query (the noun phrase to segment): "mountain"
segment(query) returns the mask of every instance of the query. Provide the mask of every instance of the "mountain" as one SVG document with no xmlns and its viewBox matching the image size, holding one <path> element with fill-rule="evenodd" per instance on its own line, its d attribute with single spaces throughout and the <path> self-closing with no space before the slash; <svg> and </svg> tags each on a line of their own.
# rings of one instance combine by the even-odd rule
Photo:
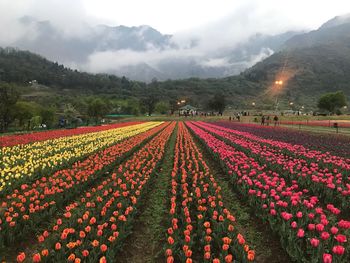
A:
<svg viewBox="0 0 350 263">
<path fill-rule="evenodd" d="M 94 73 L 104 72 L 121 76 L 125 76 L 131 79 L 149 82 L 156 77 L 158 80 L 179 79 L 194 77 L 207 78 L 216 78 L 236 75 L 263 59 L 278 51 L 286 40 L 303 32 L 288 32 L 277 35 L 271 35 L 255 34 L 243 42 L 215 51 L 208 51 L 199 55 L 192 55 L 197 53 L 201 43 L 194 40 L 189 47 L 183 47 L 179 45 L 172 35 L 163 34 L 148 25 L 133 27 L 120 26 L 112 27 L 104 25 L 95 26 L 83 25 L 80 34 L 74 35 L 68 35 L 57 28 L 49 21 L 40 21 L 32 17 L 27 16 L 19 19 L 20 23 L 28 33 L 9 45 L 23 50 L 27 50 L 41 55 L 49 59 L 73 68 Z M 106 57 L 110 58 L 109 63 L 105 62 Z"/>
<path fill-rule="evenodd" d="M 345 14 L 347 15 L 337 16 L 332 19 L 331 19 L 322 25 L 321 25 L 320 29 L 330 28 L 333 27 L 348 23 L 350 23 L 350 14 Z"/>
<path fill-rule="evenodd" d="M 213 95 L 218 92 L 224 93 L 227 100 L 230 104 L 242 105 L 242 102 L 249 97 L 254 97 L 258 90 L 259 85 L 253 82 L 245 80 L 240 76 L 220 79 L 205 79 L 193 78 L 182 80 L 170 80 L 162 82 L 153 82 L 147 86 L 144 82 L 131 81 L 124 77 L 120 78 L 114 75 L 102 74 L 91 74 L 70 69 L 61 65 L 56 62 L 52 62 L 39 55 L 33 53 L 12 48 L 0 48 L 0 81 L 18 84 L 24 99 L 37 102 L 44 105 L 58 104 L 57 107 L 64 103 L 70 102 L 74 103 L 75 99 L 90 95 L 105 96 L 109 98 L 122 99 L 127 99 L 132 98 L 141 99 L 149 95 L 149 91 L 156 89 L 156 93 L 159 98 L 168 101 L 176 101 L 180 98 L 185 98 L 190 103 L 198 106 L 205 107 L 207 101 Z M 37 83 L 34 86 L 30 83 Z M 148 70 L 146 66 L 145 73 Z"/>
<path fill-rule="evenodd" d="M 150 82 L 156 74 L 160 80 L 174 78 L 178 76 L 184 77 L 188 75 L 193 77 L 180 80 L 168 80 L 161 82 L 155 82 L 159 96 L 166 100 L 175 100 L 179 98 L 184 98 L 192 104 L 203 106 L 210 97 L 219 91 L 224 95 L 229 105 L 239 108 L 251 107 L 251 102 L 256 102 L 257 107 L 271 109 L 277 99 L 284 108 L 289 107 L 289 102 L 294 102 L 294 109 L 303 106 L 307 109 L 314 109 L 320 95 L 327 92 L 341 90 L 350 97 L 350 23 L 332 23 L 328 21 L 318 29 L 307 33 L 298 34 L 291 32 L 276 36 L 254 35 L 249 43 L 239 45 L 234 49 L 227 49 L 219 50 L 199 66 L 196 58 L 176 58 L 160 61 L 157 68 L 151 66 L 146 63 L 132 64 L 118 69 L 124 71 L 122 75 L 129 75 L 136 79 L 146 79 Z M 53 88 L 58 92 L 65 91 L 69 94 L 107 94 L 121 99 L 133 97 L 140 99 L 147 95 L 150 88 L 154 87 L 154 83 L 147 85 L 143 82 L 131 81 L 124 77 L 120 78 L 110 74 L 91 74 L 70 69 L 29 52 L 8 48 L 0 50 L 0 80 L 27 85 L 29 81 L 36 79 L 39 83 Z M 226 65 L 237 65 L 241 68 L 248 67 L 247 57 L 255 65 L 236 76 L 217 78 L 217 75 L 233 74 L 236 68 Z M 172 41 L 170 36 L 162 40 L 154 41 L 154 45 L 158 45 L 158 49 L 179 48 L 172 47 Z M 143 49 L 148 47 L 141 42 L 133 48 Z M 277 51 L 269 55 L 269 48 L 259 48 L 266 45 Z M 283 80 L 283 86 L 275 86 L 275 80 Z M 127 31 L 144 30 L 137 28 L 132 29 L 128 28 Z M 260 62 L 265 53 L 267 57 Z M 262 56 L 255 56 L 260 52 Z M 199 76 L 203 78 L 197 78 L 192 76 Z"/>
<path fill-rule="evenodd" d="M 295 36 L 286 41 L 282 50 L 265 59 L 243 73 L 244 77 L 248 80 L 262 84 L 263 88 L 261 93 L 261 97 L 277 95 L 272 94 L 276 88 L 273 83 L 277 80 L 281 79 L 285 82 L 281 88 L 280 96 L 289 101 L 296 101 L 300 106 L 305 104 L 315 106 L 318 98 L 322 93 L 342 90 L 348 96 L 350 96 L 350 24 L 346 18 L 337 17 L 325 23 L 317 30 Z"/>
<path fill-rule="evenodd" d="M 151 47 L 156 48 L 161 50 L 165 48 L 174 47 L 170 40 L 171 36 L 162 34 L 156 30 L 150 27 L 145 25 L 137 27 L 130 27 L 122 26 L 112 27 L 104 25 L 93 27 L 85 25 L 80 35 L 72 36 L 67 36 L 48 21 L 38 21 L 32 17 L 23 17 L 19 20 L 23 26 L 27 28 L 31 28 L 34 33 L 24 36 L 10 45 L 24 50 L 28 50 L 32 52 L 37 53 L 51 60 L 66 64 L 76 64 L 85 63 L 90 55 L 95 52 L 101 52 L 109 50 L 113 51 L 127 49 L 138 51 L 145 51 Z"/>
</svg>

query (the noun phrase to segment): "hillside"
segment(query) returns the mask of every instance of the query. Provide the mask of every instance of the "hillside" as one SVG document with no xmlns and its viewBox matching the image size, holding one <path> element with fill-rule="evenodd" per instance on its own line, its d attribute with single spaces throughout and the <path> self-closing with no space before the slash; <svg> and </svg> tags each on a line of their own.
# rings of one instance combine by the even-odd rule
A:
<svg viewBox="0 0 350 263">
<path fill-rule="evenodd" d="M 0 48 L 0 80 L 7 82 L 11 82 L 27 86 L 30 81 L 35 80 L 39 83 L 50 87 L 58 91 L 66 90 L 71 92 L 86 93 L 97 93 L 101 94 L 106 93 L 117 93 L 121 96 L 130 96 L 130 92 L 128 90 L 134 85 L 143 85 L 145 84 L 130 81 L 125 78 L 120 78 L 114 75 L 102 74 L 91 74 L 70 69 L 61 65 L 56 62 L 52 62 L 41 56 L 27 51 L 23 51 L 12 48 Z"/>
<path fill-rule="evenodd" d="M 295 110 L 303 106 L 307 109 L 315 109 L 317 100 L 321 94 L 333 91 L 342 90 L 350 97 L 350 23 L 332 25 L 327 21 L 326 26 L 322 26 L 317 30 L 295 36 L 292 32 L 292 37 L 284 43 L 282 49 L 239 75 L 223 78 L 211 78 L 207 79 L 193 78 L 178 80 L 168 80 L 149 84 L 133 81 L 113 75 L 103 74 L 90 74 L 70 69 L 27 51 L 22 51 L 10 48 L 0 49 L 0 80 L 8 82 L 14 82 L 25 86 L 23 93 L 31 98 L 44 94 L 51 97 L 89 95 L 89 94 L 102 95 L 119 99 L 135 98 L 140 99 L 149 96 L 151 88 L 159 98 L 169 101 L 175 101 L 182 98 L 197 106 L 204 107 L 211 96 L 218 92 L 224 95 L 229 106 L 235 108 L 249 108 L 254 101 L 259 108 L 273 109 L 277 97 L 284 108 L 289 107 L 289 102 L 293 102 Z M 34 90 L 28 86 L 28 82 L 36 79 L 39 84 L 49 87 L 44 90 Z M 255 40 L 262 43 L 251 43 L 252 52 L 270 38 L 257 35 Z M 274 83 L 276 79 L 284 80 L 284 84 L 277 93 Z M 150 76 L 153 72 L 145 63 L 142 74 Z M 275 39 L 276 46 L 281 46 L 283 37 Z M 130 67 L 136 76 L 139 72 L 136 68 Z M 176 66 L 186 72 L 186 68 L 181 68 L 181 63 Z M 239 52 L 232 55 L 239 59 Z M 35 96 L 30 95 L 34 92 Z M 215 71 L 211 74 L 215 75 Z"/>
<path fill-rule="evenodd" d="M 148 85 L 142 82 L 131 81 L 124 77 L 120 78 L 114 75 L 100 74 L 91 74 L 70 69 L 27 51 L 23 51 L 10 48 L 0 49 L 0 81 L 16 83 L 22 86 L 22 92 L 24 97 L 29 99 L 49 102 L 57 99 L 57 97 L 74 97 L 88 95 L 98 95 L 111 97 L 119 99 L 135 98 L 140 99 L 149 95 L 149 89 L 155 90 L 155 93 L 159 98 L 170 101 L 185 98 L 190 102 L 198 106 L 205 106 L 207 101 L 211 96 L 218 92 L 225 94 L 228 103 L 234 105 L 242 105 L 242 99 L 249 97 L 253 97 L 256 93 L 259 85 L 255 83 L 247 81 L 241 77 L 233 77 L 221 79 L 202 79 L 194 78 L 182 80 L 168 81 L 152 83 Z M 37 88 L 32 87 L 29 83 L 34 80 L 39 84 Z"/>
<path fill-rule="evenodd" d="M 246 79 L 261 84 L 267 92 L 263 93 L 267 96 L 271 95 L 273 84 L 276 79 L 281 79 L 285 82 L 280 96 L 290 101 L 296 102 L 300 105 L 314 105 L 320 94 L 340 90 L 344 91 L 350 97 L 350 23 L 346 23 L 346 19 L 344 24 L 335 23 L 332 27 L 332 23 L 328 22 L 317 30 L 308 33 L 295 36 L 288 40 L 280 52 L 276 53 L 244 72 L 243 75 Z"/>
</svg>

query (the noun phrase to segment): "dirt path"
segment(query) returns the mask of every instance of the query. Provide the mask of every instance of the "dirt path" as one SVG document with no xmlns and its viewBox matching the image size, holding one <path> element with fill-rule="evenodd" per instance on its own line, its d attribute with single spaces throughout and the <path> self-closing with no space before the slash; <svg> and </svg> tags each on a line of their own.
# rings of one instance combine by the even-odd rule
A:
<svg viewBox="0 0 350 263">
<path fill-rule="evenodd" d="M 171 173 L 173 165 L 174 153 L 174 148 L 176 140 L 176 134 L 177 128 L 170 138 L 169 144 L 165 153 L 163 163 L 149 191 L 146 195 L 143 201 L 144 205 L 140 208 L 140 212 L 133 224 L 133 232 L 125 241 L 123 247 L 119 253 L 117 262 L 126 263 L 164 262 L 165 260 L 163 254 L 163 245 L 165 241 L 165 234 L 166 228 L 164 221 L 168 212 L 168 208 L 169 204 L 167 196 L 170 189 Z"/>
</svg>

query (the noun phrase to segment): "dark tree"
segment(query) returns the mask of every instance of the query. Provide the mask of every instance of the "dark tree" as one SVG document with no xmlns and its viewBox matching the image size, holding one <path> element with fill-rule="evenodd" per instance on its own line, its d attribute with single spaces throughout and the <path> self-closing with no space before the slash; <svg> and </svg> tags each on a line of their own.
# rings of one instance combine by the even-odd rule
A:
<svg viewBox="0 0 350 263">
<path fill-rule="evenodd" d="M 217 111 L 220 115 L 222 115 L 226 106 L 226 102 L 225 97 L 220 93 L 216 93 L 213 98 L 209 101 L 208 106 L 211 110 Z"/>
<path fill-rule="evenodd" d="M 147 86 L 146 91 L 146 93 L 141 101 L 143 105 L 146 109 L 146 111 L 150 117 L 153 113 L 156 105 L 159 100 L 159 84 L 157 80 L 157 79 L 154 78 L 151 83 Z"/>
<path fill-rule="evenodd" d="M 14 117 L 14 106 L 16 103 L 19 97 L 19 93 L 14 86 L 6 83 L 0 83 L 0 129 L 2 132 L 6 131 L 9 125 L 12 121 Z"/>
<path fill-rule="evenodd" d="M 334 113 L 342 107 L 346 106 L 347 105 L 346 98 L 345 94 L 341 91 L 337 91 L 339 92 L 331 93 L 327 93 L 320 97 L 319 101 L 318 102 L 318 106 L 320 109 L 329 111 L 330 113 Z"/>
</svg>

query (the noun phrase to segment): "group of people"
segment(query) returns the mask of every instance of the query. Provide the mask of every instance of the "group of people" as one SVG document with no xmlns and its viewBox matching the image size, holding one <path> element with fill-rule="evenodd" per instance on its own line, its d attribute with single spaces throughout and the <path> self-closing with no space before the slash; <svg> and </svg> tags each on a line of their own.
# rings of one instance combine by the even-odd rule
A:
<svg viewBox="0 0 350 263">
<path fill-rule="evenodd" d="M 261 125 L 265 125 L 265 123 L 268 127 L 270 123 L 270 116 L 266 116 L 265 118 L 264 114 L 261 118 Z M 279 118 L 278 117 L 276 114 L 273 118 L 274 123 L 275 127 L 278 123 Z"/>
</svg>

